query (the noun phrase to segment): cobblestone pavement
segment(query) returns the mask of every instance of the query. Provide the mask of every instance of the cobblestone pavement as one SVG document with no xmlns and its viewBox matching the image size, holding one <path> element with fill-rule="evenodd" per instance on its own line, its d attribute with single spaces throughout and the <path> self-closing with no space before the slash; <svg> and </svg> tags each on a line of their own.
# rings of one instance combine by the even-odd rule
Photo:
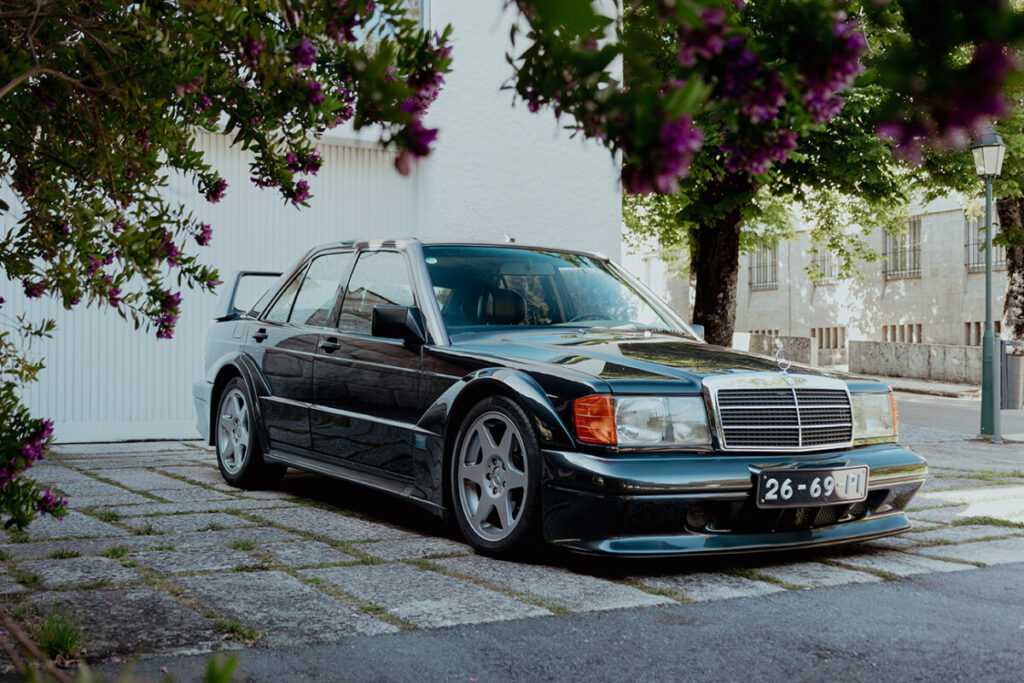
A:
<svg viewBox="0 0 1024 683">
<path fill-rule="evenodd" d="M 243 647 L 337 640 L 343 636 L 684 602 L 717 600 L 842 584 L 880 582 L 915 574 L 958 571 L 1024 560 L 1024 472 L 937 468 L 911 510 L 915 531 L 865 544 L 811 552 L 765 554 L 738 558 L 629 561 L 582 558 L 548 550 L 517 564 L 475 556 L 450 527 L 416 508 L 347 484 L 292 472 L 277 491 L 246 492 L 233 489 L 221 480 L 212 452 L 192 441 L 62 446 L 50 460 L 32 470 L 32 477 L 69 497 L 72 510 L 63 521 L 40 519 L 25 533 L 8 532 L 1 547 L 0 596 L 4 608 L 30 624 L 56 609 L 79 621 L 85 635 L 84 660 L 100 660 L 135 653 L 191 653 Z"/>
</svg>

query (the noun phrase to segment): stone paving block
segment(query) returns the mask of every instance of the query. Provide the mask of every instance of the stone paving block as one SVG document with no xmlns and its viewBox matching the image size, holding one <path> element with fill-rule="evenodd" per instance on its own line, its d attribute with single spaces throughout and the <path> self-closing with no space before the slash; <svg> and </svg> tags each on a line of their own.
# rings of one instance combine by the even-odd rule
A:
<svg viewBox="0 0 1024 683">
<path fill-rule="evenodd" d="M 83 514 L 72 510 L 61 520 L 48 516 L 41 516 L 34 520 L 27 529 L 28 536 L 32 540 L 48 540 L 62 538 L 108 537 L 129 535 L 127 531 Z"/>
<path fill-rule="evenodd" d="M 176 548 L 183 548 L 216 545 L 221 546 L 237 541 L 251 541 L 258 544 L 296 540 L 301 538 L 294 534 L 280 529 L 267 527 L 243 527 L 239 528 L 211 531 L 183 533 L 169 535 L 157 535 L 145 537 L 153 539 L 153 543 L 150 547 L 161 545 L 172 545 Z"/>
<path fill-rule="evenodd" d="M 114 493 L 96 496 L 89 496 L 69 495 L 67 498 L 70 507 L 74 509 L 81 509 L 113 505 L 135 505 L 155 502 L 153 500 L 140 494 L 121 489 L 119 493 Z"/>
<path fill-rule="evenodd" d="M 900 536 L 893 536 L 876 539 L 864 543 L 864 545 L 872 548 L 895 549 L 901 549 L 917 547 L 918 543 L 904 535 Z M 946 528 L 944 527 L 931 527 L 934 528 Z"/>
<path fill-rule="evenodd" d="M 135 529 L 145 529 L 150 526 L 155 533 L 179 533 L 200 531 L 205 530 L 212 526 L 218 526 L 224 528 L 232 528 L 255 525 L 251 521 L 237 516 L 224 513 L 204 513 L 200 514 L 166 515 L 162 516 L 138 517 L 123 519 L 123 523 Z"/>
<path fill-rule="evenodd" d="M 92 478 L 85 480 L 77 480 L 59 484 L 58 487 L 69 497 L 91 497 L 108 495 L 112 496 L 131 492 L 121 487 L 104 482 L 98 481 Z"/>
<path fill-rule="evenodd" d="M 277 543 L 261 547 L 256 552 L 269 554 L 278 562 L 292 568 L 305 567 L 322 564 L 351 562 L 358 561 L 358 559 L 346 553 L 340 551 L 324 543 L 316 541 L 298 541 L 289 543 Z"/>
<path fill-rule="evenodd" d="M 967 506 L 950 506 L 952 507 L 934 508 L 907 513 L 911 520 L 921 520 L 948 524 L 960 517 L 966 516 L 967 512 Z"/>
<path fill-rule="evenodd" d="M 143 579 L 140 575 L 112 559 L 104 557 L 75 557 L 77 558 L 28 561 L 19 563 L 19 568 L 31 574 L 38 575 L 41 585 L 46 588 L 82 585 L 104 580 L 114 583 L 137 583 Z"/>
<path fill-rule="evenodd" d="M 1011 486 L 990 486 L 977 489 L 934 492 L 929 496 L 954 503 L 974 503 L 986 501 L 1009 500 L 1019 500 L 1024 499 L 1024 486 L 1009 485 Z"/>
<path fill-rule="evenodd" d="M 983 479 L 952 477 L 929 477 L 922 487 L 921 491 L 929 493 L 933 493 L 944 490 L 953 489 L 964 489 L 974 487 L 983 487 L 991 484 L 988 481 Z"/>
<path fill-rule="evenodd" d="M 101 459 L 77 462 L 77 466 L 97 476 L 106 477 L 108 472 L 112 470 L 133 469 L 143 471 L 148 468 L 177 466 L 192 463 L 192 461 L 177 455 L 166 457 L 145 457 L 135 456 L 131 458 L 115 459 Z"/>
<path fill-rule="evenodd" d="M 295 495 L 287 491 L 269 490 L 246 490 L 236 489 L 235 491 L 239 497 L 247 499 L 267 500 L 284 499 L 294 499 Z"/>
<path fill-rule="evenodd" d="M 360 600 L 366 600 L 387 608 L 390 613 L 422 626 L 435 627 L 506 620 L 534 616 L 549 615 L 549 611 L 540 607 L 519 602 L 505 595 L 456 578 L 404 564 L 370 565 L 301 570 L 300 574 L 308 577 L 324 579 L 332 585 Z"/>
<path fill-rule="evenodd" d="M 208 465 L 194 465 L 170 466 L 162 468 L 163 471 L 173 475 L 186 478 L 223 491 L 236 492 L 241 490 L 228 484 L 223 478 L 215 462 Z"/>
<path fill-rule="evenodd" d="M 518 592 L 556 602 L 572 611 L 595 611 L 672 603 L 672 599 L 648 593 L 633 587 L 590 576 L 570 572 L 559 568 L 502 561 L 477 556 L 436 560 L 435 562 L 449 570 L 511 589 Z"/>
<path fill-rule="evenodd" d="M 920 553 L 943 558 L 964 560 L 974 562 L 979 562 L 989 565 L 1024 562 L 1024 537 L 1010 537 L 1003 539 L 971 543 L 961 545 L 926 547 L 915 551 Z"/>
<path fill-rule="evenodd" d="M 891 551 L 883 553 L 847 556 L 835 559 L 845 565 L 860 568 L 864 568 L 887 572 L 901 577 L 917 574 L 940 572 L 950 572 L 971 569 L 969 565 L 932 559 L 896 551 Z"/>
<path fill-rule="evenodd" d="M 989 525 L 964 525 L 943 527 L 920 532 L 911 532 L 902 537 L 916 544 L 940 542 L 947 543 L 958 543 L 970 542 L 986 538 L 1024 535 L 1024 529 L 1004 527 Z"/>
<path fill-rule="evenodd" d="M 43 485 L 53 484 L 59 486 L 63 484 L 69 484 L 77 482 L 94 482 L 94 479 L 73 469 L 57 465 L 49 464 L 42 464 L 33 466 L 31 473 L 31 478 Z"/>
<path fill-rule="evenodd" d="M 6 574 L 0 574 L 0 595 L 7 596 L 22 593 L 28 590 L 27 588 L 19 583 L 13 578 Z"/>
<path fill-rule="evenodd" d="M 79 621 L 86 636 L 86 656 L 91 660 L 135 653 L 167 653 L 176 651 L 207 652 L 226 646 L 222 636 L 214 631 L 212 621 L 183 606 L 170 595 L 146 586 L 127 587 L 45 593 L 35 596 L 34 601 L 44 615 L 54 608 L 71 616 Z"/>
<path fill-rule="evenodd" d="M 669 576 L 641 576 L 634 579 L 644 585 L 652 588 L 678 591 L 691 600 L 704 601 L 764 595 L 784 591 L 782 587 L 767 582 L 753 580 L 721 573 L 694 573 Z"/>
<path fill-rule="evenodd" d="M 414 559 L 438 556 L 473 554 L 472 548 L 466 544 L 444 538 L 434 537 L 417 537 L 413 538 L 357 544 L 357 548 L 374 557 L 386 560 Z"/>
<path fill-rule="evenodd" d="M 333 641 L 344 635 L 393 633 L 398 630 L 395 626 L 371 617 L 355 607 L 338 601 L 289 575 L 274 571 L 198 575 L 176 579 L 173 582 L 202 604 L 205 611 L 237 619 L 241 624 L 265 632 L 264 644 L 278 646 L 311 641 Z"/>
<path fill-rule="evenodd" d="M 131 555 L 141 565 L 163 574 L 173 574 L 187 572 L 201 572 L 233 570 L 242 567 L 250 567 L 259 563 L 253 556 L 241 551 L 220 547 L 199 547 L 180 550 L 145 552 Z"/>
<path fill-rule="evenodd" d="M 81 456 L 146 453 L 187 450 L 191 450 L 188 446 L 176 441 L 147 441 L 143 442 L 120 442 L 73 444 L 62 444 L 54 446 L 53 449 L 56 453 L 70 457 Z"/>
<path fill-rule="evenodd" d="M 113 469 L 104 471 L 103 476 L 127 488 L 139 491 L 147 491 L 153 489 L 172 489 L 191 488 L 193 485 L 153 471 L 138 469 Z"/>
<path fill-rule="evenodd" d="M 407 538 L 412 537 L 411 533 L 378 523 L 366 521 L 337 512 L 329 511 L 317 508 L 294 507 L 286 509 L 260 512 L 259 516 L 286 527 L 310 532 L 333 540 L 342 541 Z M 273 501 L 250 501 L 262 503 Z"/>
<path fill-rule="evenodd" d="M 872 574 L 831 566 L 816 562 L 799 562 L 785 565 L 756 567 L 757 572 L 787 583 L 810 588 L 860 583 L 881 582 L 881 578 Z"/>
<path fill-rule="evenodd" d="M 211 500 L 174 503 L 159 503 L 153 502 L 145 505 L 113 506 L 105 508 L 122 516 L 164 515 L 171 514 L 213 512 L 217 512 L 225 510 L 237 510 L 257 512 L 265 515 L 264 509 L 273 508 L 298 507 L 295 503 L 284 500 Z"/>
<path fill-rule="evenodd" d="M 236 500 L 233 496 L 223 492 L 213 490 L 199 486 L 195 486 L 185 489 L 154 489 L 147 492 L 150 494 L 156 496 L 170 502 L 202 502 Z"/>
<path fill-rule="evenodd" d="M 933 498 L 919 494 L 913 498 L 907 508 L 907 511 L 913 511 L 945 506 L 950 505 L 948 501 Z"/>
</svg>

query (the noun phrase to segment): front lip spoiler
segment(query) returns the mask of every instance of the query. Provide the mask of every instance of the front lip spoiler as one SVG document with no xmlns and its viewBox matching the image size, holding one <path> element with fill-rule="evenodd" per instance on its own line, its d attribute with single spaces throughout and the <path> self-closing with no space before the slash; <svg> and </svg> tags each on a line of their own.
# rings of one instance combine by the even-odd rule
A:
<svg viewBox="0 0 1024 683">
<path fill-rule="evenodd" d="M 731 554 L 813 548 L 855 541 L 866 541 L 904 532 L 912 527 L 903 512 L 824 527 L 802 530 L 747 534 L 695 534 L 640 536 L 589 540 L 579 539 L 553 539 L 548 542 L 575 552 L 630 557 L 667 557 L 683 555 Z"/>
</svg>

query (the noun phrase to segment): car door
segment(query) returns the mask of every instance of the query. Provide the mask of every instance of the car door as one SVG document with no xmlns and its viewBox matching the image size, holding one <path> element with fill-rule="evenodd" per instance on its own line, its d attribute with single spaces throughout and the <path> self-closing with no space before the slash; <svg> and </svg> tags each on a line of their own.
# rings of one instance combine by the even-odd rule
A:
<svg viewBox="0 0 1024 683">
<path fill-rule="evenodd" d="M 346 466 L 374 470 L 393 476 L 413 478 L 412 451 L 414 426 L 419 417 L 418 394 L 420 351 L 406 346 L 401 340 L 376 338 L 371 335 L 372 312 L 375 305 L 416 305 L 407 259 L 402 252 L 387 250 L 368 250 L 360 253 L 345 290 L 336 331 L 322 336 L 314 364 L 314 404 L 310 415 L 313 446 L 316 453 Z"/>
<path fill-rule="evenodd" d="M 261 410 L 271 447 L 310 450 L 311 446 L 309 423 L 309 408 L 314 394 L 313 363 L 321 332 L 331 318 L 342 280 L 347 273 L 353 257 L 352 252 L 331 252 L 315 256 L 288 284 L 263 317 L 250 327 L 246 347 L 257 362 L 269 387 L 269 394 L 260 398 Z"/>
</svg>

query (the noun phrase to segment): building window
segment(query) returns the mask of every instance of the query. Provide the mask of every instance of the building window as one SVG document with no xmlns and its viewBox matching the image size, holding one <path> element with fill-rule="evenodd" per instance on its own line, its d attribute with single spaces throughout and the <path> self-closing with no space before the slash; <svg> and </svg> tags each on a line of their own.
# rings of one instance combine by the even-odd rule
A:
<svg viewBox="0 0 1024 683">
<path fill-rule="evenodd" d="M 778 289 L 778 271 L 777 246 L 763 247 L 750 255 L 749 267 L 750 279 L 750 290 L 757 290 Z"/>
<path fill-rule="evenodd" d="M 969 346 L 981 346 L 984 332 L 984 322 L 980 321 L 964 322 L 964 345 Z M 1001 335 L 1001 321 L 995 319 L 993 322 L 994 334 Z"/>
<path fill-rule="evenodd" d="M 760 330 L 751 330 L 750 333 L 751 334 L 776 337 L 779 336 L 779 329 L 762 329 Z"/>
<path fill-rule="evenodd" d="M 965 262 L 969 272 L 985 272 L 985 230 L 984 221 L 979 218 L 965 220 L 965 247 L 966 251 Z M 1005 247 L 993 245 L 992 256 L 992 263 L 993 269 L 1006 269 L 1006 252 Z M 993 223 L 993 239 L 999 234 L 1000 230 L 998 223 Z"/>
<path fill-rule="evenodd" d="M 887 342 L 910 343 L 923 343 L 922 324 L 893 324 L 893 325 L 882 325 L 883 341 Z"/>
<path fill-rule="evenodd" d="M 832 251 L 822 248 L 818 248 L 812 259 L 813 270 L 818 276 L 813 282 L 815 286 L 822 285 L 834 285 L 837 281 L 835 263 L 835 259 Z"/>
<path fill-rule="evenodd" d="M 846 327 L 827 327 L 825 328 L 811 328 L 811 336 L 817 343 L 818 349 L 840 349 L 846 347 Z"/>
<path fill-rule="evenodd" d="M 915 277 L 920 277 L 921 273 L 920 261 L 921 245 L 921 216 L 914 216 L 909 219 L 905 230 L 897 234 L 887 232 L 885 236 L 884 255 L 884 267 L 885 280 Z"/>
</svg>

